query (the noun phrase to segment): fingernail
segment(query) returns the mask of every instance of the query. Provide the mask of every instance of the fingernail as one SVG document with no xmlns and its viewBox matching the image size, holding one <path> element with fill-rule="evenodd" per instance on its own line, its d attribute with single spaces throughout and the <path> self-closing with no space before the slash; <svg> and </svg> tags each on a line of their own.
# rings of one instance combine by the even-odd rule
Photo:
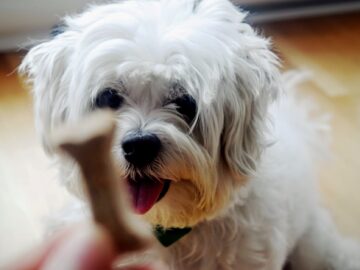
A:
<svg viewBox="0 0 360 270">
<path fill-rule="evenodd" d="M 42 269 L 45 270 L 100 270 L 110 269 L 112 258 L 114 254 L 110 239 L 106 232 L 99 228 L 91 225 L 89 225 L 77 229 L 63 241 L 61 243 L 49 256 L 43 265 Z"/>
</svg>

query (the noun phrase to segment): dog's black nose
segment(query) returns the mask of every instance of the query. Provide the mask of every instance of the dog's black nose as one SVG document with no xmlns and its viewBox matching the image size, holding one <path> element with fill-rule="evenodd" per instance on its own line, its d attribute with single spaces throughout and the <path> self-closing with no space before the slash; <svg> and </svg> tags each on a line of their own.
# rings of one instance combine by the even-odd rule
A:
<svg viewBox="0 0 360 270">
<path fill-rule="evenodd" d="M 136 133 L 125 136 L 124 141 L 123 139 L 122 145 L 124 156 L 128 162 L 137 167 L 142 167 L 149 164 L 155 159 L 159 152 L 161 147 L 161 142 L 159 138 L 155 134 L 149 133 Z"/>
</svg>

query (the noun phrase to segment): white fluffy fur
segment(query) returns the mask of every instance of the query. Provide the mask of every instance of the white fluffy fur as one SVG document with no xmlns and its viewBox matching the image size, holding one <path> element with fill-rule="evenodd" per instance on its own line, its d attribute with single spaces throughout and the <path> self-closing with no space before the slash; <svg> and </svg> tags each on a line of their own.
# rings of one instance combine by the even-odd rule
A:
<svg viewBox="0 0 360 270">
<path fill-rule="evenodd" d="M 321 139 L 315 122 L 311 122 L 307 110 L 303 109 L 292 93 L 283 93 L 282 88 L 292 88 L 284 82 L 279 74 L 277 57 L 269 50 L 269 41 L 259 36 L 244 20 L 246 14 L 238 10 L 228 0 L 134 0 L 96 6 L 77 16 L 65 18 L 66 32 L 31 49 L 21 67 L 22 71 L 28 73 L 34 87 L 36 119 L 45 148 L 52 154 L 48 136 L 56 126 L 65 121 L 77 121 L 91 110 L 91 104 L 99 92 L 106 87 L 117 88 L 125 98 L 125 103 L 117 113 L 119 122 L 114 152 L 125 175 L 146 174 L 157 178 L 173 180 L 169 192 L 143 217 L 151 223 L 171 227 L 194 226 L 193 231 L 167 250 L 167 260 L 172 269 L 243 269 L 256 269 L 281 270 L 287 260 L 292 261 L 294 270 L 353 270 L 360 269 L 360 252 L 356 244 L 340 239 L 325 211 L 319 205 L 316 189 L 314 164 L 318 145 Z M 128 168 L 119 144 L 126 133 L 140 128 L 157 134 L 165 147 L 154 165 L 141 171 Z M 198 101 L 198 116 L 190 127 L 172 106 L 164 106 L 164 101 L 172 95 L 174 82 L 180 84 Z M 62 179 L 72 192 L 82 197 L 77 168 L 66 160 L 58 159 Z"/>
</svg>

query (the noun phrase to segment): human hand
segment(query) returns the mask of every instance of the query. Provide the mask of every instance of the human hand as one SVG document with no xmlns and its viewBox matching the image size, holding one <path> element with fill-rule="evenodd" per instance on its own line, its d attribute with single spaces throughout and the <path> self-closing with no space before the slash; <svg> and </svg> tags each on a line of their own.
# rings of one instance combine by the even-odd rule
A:
<svg viewBox="0 0 360 270">
<path fill-rule="evenodd" d="M 111 237 L 106 230 L 99 226 L 87 224 L 80 224 L 62 231 L 43 246 L 33 251 L 28 255 L 20 259 L 14 264 L 6 269 L 13 270 L 99 270 L 108 270 L 112 269 L 114 261 L 123 255 L 117 253 Z M 159 267 L 146 265 L 147 266 L 137 266 L 122 268 L 119 270 L 160 270 Z"/>
</svg>

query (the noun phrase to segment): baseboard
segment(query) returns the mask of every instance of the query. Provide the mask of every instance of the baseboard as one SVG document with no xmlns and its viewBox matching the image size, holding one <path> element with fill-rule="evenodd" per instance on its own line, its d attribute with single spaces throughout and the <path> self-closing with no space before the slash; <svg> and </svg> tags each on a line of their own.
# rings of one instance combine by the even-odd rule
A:
<svg viewBox="0 0 360 270">
<path fill-rule="evenodd" d="M 25 49 L 29 47 L 33 44 L 37 43 L 42 40 L 49 36 L 49 31 L 41 31 L 22 33 L 13 34 L 5 35 L 0 35 L 0 51 L 4 52 L 9 51 L 20 51 Z"/>
<path fill-rule="evenodd" d="M 289 19 L 314 16 L 334 14 L 339 13 L 352 12 L 360 10 L 360 0 L 345 0 L 341 1 L 337 0 L 314 0 L 312 1 L 285 1 L 272 3 L 252 4 L 247 4 L 239 5 L 239 7 L 249 12 L 248 21 L 255 23 Z"/>
</svg>

